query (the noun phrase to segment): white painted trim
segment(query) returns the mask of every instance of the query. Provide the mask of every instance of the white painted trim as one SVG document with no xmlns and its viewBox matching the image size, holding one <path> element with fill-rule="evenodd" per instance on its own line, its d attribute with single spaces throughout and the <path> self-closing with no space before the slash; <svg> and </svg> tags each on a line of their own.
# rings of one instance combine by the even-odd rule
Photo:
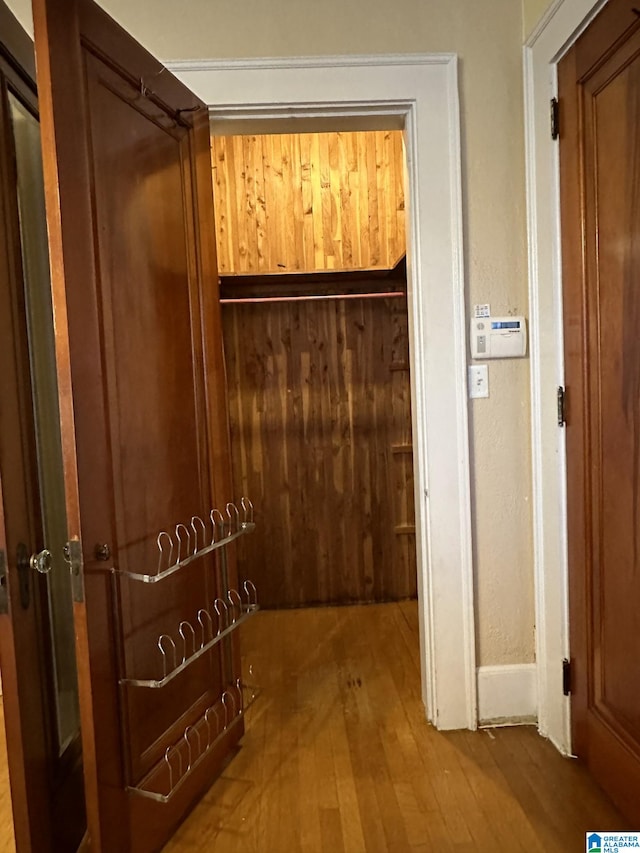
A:
<svg viewBox="0 0 640 853">
<path fill-rule="evenodd" d="M 466 370 L 466 333 L 462 233 L 461 169 L 457 59 L 451 54 L 417 56 L 381 56 L 270 60 L 171 62 L 165 64 L 208 104 L 215 128 L 236 127 L 238 122 L 290 121 L 291 116 L 325 118 L 327 130 L 336 119 L 395 114 L 404 125 L 407 157 L 408 209 L 408 282 L 416 518 L 422 693 L 429 719 L 442 729 L 477 727 L 477 707 Z"/>
<path fill-rule="evenodd" d="M 329 55 L 314 57 L 283 57 L 274 58 L 266 57 L 260 58 L 176 60 L 163 62 L 177 77 L 186 72 L 233 71 L 258 71 L 262 72 L 283 69 L 287 70 L 351 68 L 361 69 L 365 67 L 380 68 L 396 66 L 441 65 L 456 60 L 455 53 L 439 53 L 435 54 L 392 54 L 370 55 Z"/>
<path fill-rule="evenodd" d="M 457 431 L 457 448 L 459 471 L 459 515 L 462 532 L 469 530 L 469 534 L 460 538 L 461 565 L 468 568 L 461 573 L 462 586 L 463 630 L 462 644 L 465 655 L 463 670 L 467 680 L 465 686 L 466 695 L 472 699 L 473 704 L 468 711 L 472 724 L 469 728 L 476 728 L 478 717 L 477 694 L 477 682 L 473 675 L 476 665 L 474 577 L 471 529 L 472 529 L 470 475 L 467 370 L 467 349 L 466 345 L 467 325 L 464 284 L 465 280 L 463 251 L 464 239 L 462 212 L 462 163 L 458 68 L 457 60 L 452 56 L 451 71 L 448 82 L 449 124 L 449 160 L 451 164 L 450 201 L 452 240 L 452 259 L 454 279 L 460 285 L 454 289 L 454 335 L 455 373 L 458 378 L 455 387 L 459 427 Z M 420 142 L 416 139 L 416 149 Z"/>
<path fill-rule="evenodd" d="M 478 684 L 479 719 L 480 725 L 499 724 L 512 724 L 535 721 L 538 711 L 537 688 L 537 668 L 535 663 L 524 665 L 511 665 L 479 667 L 477 672 Z"/>
<path fill-rule="evenodd" d="M 536 55 L 548 55 L 547 64 L 556 64 L 562 56 L 572 45 L 597 14 L 609 0 L 555 0 L 547 9 L 538 23 L 527 39 L 525 48 L 531 49 L 536 48 Z"/>
<path fill-rule="evenodd" d="M 530 317 L 534 554 L 536 597 L 536 648 L 539 715 L 539 729 L 565 754 L 571 753 L 570 704 L 562 690 L 562 659 L 569 656 L 568 606 L 568 576 L 566 532 L 566 464 L 564 431 L 557 426 L 555 395 L 557 385 L 564 385 L 560 218 L 558 146 L 550 137 L 549 101 L 557 92 L 556 66 L 559 60 L 607 0 L 555 0 L 531 35 L 524 49 L 524 78 Z"/>
</svg>

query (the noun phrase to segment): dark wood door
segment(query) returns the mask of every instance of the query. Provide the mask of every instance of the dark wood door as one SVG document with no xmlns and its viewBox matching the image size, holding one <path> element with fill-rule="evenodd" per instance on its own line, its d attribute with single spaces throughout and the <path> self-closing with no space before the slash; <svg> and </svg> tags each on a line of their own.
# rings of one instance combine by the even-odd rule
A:
<svg viewBox="0 0 640 853">
<path fill-rule="evenodd" d="M 60 439 L 40 140 L 32 44 L 5 6 L 0 4 L 0 229 L 3 249 L 0 255 L 0 623 L 4 712 L 17 850 L 75 851 L 85 831 L 77 681 L 74 648 L 70 579 L 62 549 L 67 538 Z M 30 567 L 31 554 L 42 553 L 40 568 L 51 569 L 45 575 Z"/>
<path fill-rule="evenodd" d="M 232 497 L 215 251 L 207 108 L 90 0 L 36 0 L 34 16 L 65 470 L 66 502 L 70 537 L 88 824 L 93 849 L 109 852 L 158 850 L 222 766 L 242 732 L 242 695 L 236 649 L 225 641 L 195 655 L 212 626 L 201 615 L 234 586 L 233 563 L 221 550 L 184 562 L 212 534 L 208 522 L 212 508 L 224 507 Z"/>
<path fill-rule="evenodd" d="M 567 443 L 571 650 L 573 669 L 572 715 L 574 752 L 587 762 L 593 774 L 633 822 L 640 823 L 640 16 L 629 1 L 611 0 L 559 65 L 561 136 L 560 142 L 565 353 L 568 406 Z"/>
</svg>

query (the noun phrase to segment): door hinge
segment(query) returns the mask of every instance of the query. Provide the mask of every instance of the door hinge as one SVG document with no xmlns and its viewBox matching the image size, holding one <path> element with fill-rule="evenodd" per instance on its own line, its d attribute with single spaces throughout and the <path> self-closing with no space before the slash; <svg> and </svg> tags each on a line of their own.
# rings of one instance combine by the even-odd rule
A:
<svg viewBox="0 0 640 853">
<path fill-rule="evenodd" d="M 566 392 L 564 386 L 558 386 L 557 391 L 557 422 L 558 426 L 563 427 L 566 425 Z"/>
<path fill-rule="evenodd" d="M 570 660 L 565 658 L 562 663 L 562 672 L 563 694 L 568 697 L 571 694 L 572 686 L 572 669 Z"/>
<path fill-rule="evenodd" d="M 84 599 L 83 566 L 82 546 L 80 539 L 71 539 L 64 547 L 64 557 L 70 567 L 73 599 L 76 602 L 82 603 Z"/>
<path fill-rule="evenodd" d="M 558 99 L 554 97 L 550 102 L 550 114 L 551 136 L 552 140 L 557 140 L 560 132 L 559 119 L 559 104 Z"/>
<path fill-rule="evenodd" d="M 6 555 L 4 550 L 0 549 L 0 614 L 8 614 L 8 592 L 7 585 L 6 562 Z"/>
</svg>

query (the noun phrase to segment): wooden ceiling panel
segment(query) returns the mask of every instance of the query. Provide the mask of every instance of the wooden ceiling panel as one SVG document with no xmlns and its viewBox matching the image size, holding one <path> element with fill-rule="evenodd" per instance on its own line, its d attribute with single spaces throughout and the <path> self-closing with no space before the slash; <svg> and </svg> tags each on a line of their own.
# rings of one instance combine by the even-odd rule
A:
<svg viewBox="0 0 640 853">
<path fill-rule="evenodd" d="M 222 276 L 325 272 L 330 271 L 393 269 L 406 252 L 405 223 L 404 162 L 402 131 L 385 131 L 286 134 L 280 135 L 212 137 L 212 156 L 216 212 L 219 270 Z"/>
</svg>

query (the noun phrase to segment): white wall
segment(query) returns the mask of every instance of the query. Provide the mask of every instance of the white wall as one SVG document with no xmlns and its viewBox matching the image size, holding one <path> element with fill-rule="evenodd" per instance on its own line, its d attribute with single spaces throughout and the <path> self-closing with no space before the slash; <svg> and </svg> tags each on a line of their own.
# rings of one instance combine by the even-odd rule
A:
<svg viewBox="0 0 640 853">
<path fill-rule="evenodd" d="M 551 4 L 551 0 L 522 0 L 523 10 L 523 36 L 526 38 L 532 31 L 544 13 Z"/>
<path fill-rule="evenodd" d="M 489 302 L 494 313 L 528 313 L 527 303 L 522 73 L 523 6 L 513 0 L 467 3 L 446 0 L 397 0 L 391 5 L 381 0 L 323 0 L 244 0 L 191 0 L 187 5 L 177 0 L 102 0 L 101 4 L 141 42 L 161 59 L 217 58 L 390 53 L 456 52 L 460 57 L 462 124 L 464 214 L 468 304 Z M 490 399 L 473 401 L 470 408 L 477 608 L 478 664 L 486 665 L 530 663 L 534 657 L 534 637 L 529 420 L 529 360 L 513 360 L 490 364 Z M 27 0 L 10 0 L 9 4 L 23 20 L 28 21 Z M 543 0 L 523 0 L 528 21 Z"/>
</svg>

